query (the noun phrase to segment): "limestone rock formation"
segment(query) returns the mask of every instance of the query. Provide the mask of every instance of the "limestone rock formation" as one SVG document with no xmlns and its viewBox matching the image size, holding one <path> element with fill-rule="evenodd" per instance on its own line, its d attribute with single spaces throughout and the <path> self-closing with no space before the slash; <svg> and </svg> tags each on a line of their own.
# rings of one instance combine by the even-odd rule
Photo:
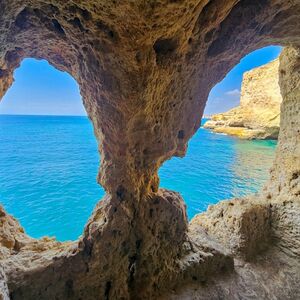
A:
<svg viewBox="0 0 300 300">
<path fill-rule="evenodd" d="M 265 65 L 244 73 L 241 90 L 240 105 L 227 112 L 213 115 L 210 120 L 205 123 L 204 127 L 210 129 L 218 133 L 224 133 L 246 139 L 278 139 L 280 116 L 280 106 L 282 99 L 278 82 L 279 78 L 279 59 L 277 59 Z"/>
<path fill-rule="evenodd" d="M 209 207 L 207 212 L 197 215 L 192 221 L 192 223 L 202 227 L 216 237 L 236 256 L 242 256 L 245 260 L 250 259 L 256 256 L 256 254 L 268 247 L 270 240 L 270 209 L 268 205 L 256 196 L 242 199 L 235 199 L 228 201 L 224 201 L 214 206 Z"/>
<path fill-rule="evenodd" d="M 266 0 L 236 0 L 128 1 L 92 0 L 88 1 L 28 0 L 0 1 L 0 96 L 4 95 L 13 81 L 13 72 L 25 57 L 46 59 L 57 68 L 68 72 L 78 81 L 86 110 L 93 124 L 101 155 L 99 181 L 106 190 L 106 195 L 98 204 L 83 231 L 82 238 L 72 243 L 61 243 L 47 238 L 36 240 L 27 236 L 15 219 L 1 209 L 0 252 L 0 296 L 5 299 L 87 299 L 300 299 L 299 233 L 300 169 L 299 101 L 300 67 L 300 1 Z M 188 141 L 198 129 L 209 92 L 243 56 L 254 50 L 270 44 L 280 44 L 287 47 L 280 59 L 280 86 L 283 98 L 281 110 L 281 128 L 276 157 L 269 181 L 264 190 L 257 198 L 222 203 L 188 223 L 184 201 L 178 193 L 159 189 L 158 169 L 164 161 L 174 156 L 184 156 Z"/>
</svg>

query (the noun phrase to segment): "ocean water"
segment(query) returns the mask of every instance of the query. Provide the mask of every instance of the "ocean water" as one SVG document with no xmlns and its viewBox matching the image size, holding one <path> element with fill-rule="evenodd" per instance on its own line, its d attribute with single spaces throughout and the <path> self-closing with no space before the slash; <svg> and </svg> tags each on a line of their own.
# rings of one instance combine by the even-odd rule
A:
<svg viewBox="0 0 300 300">
<path fill-rule="evenodd" d="M 45 235 L 54 236 L 60 241 L 75 240 L 82 233 L 84 226 L 94 207 L 104 194 L 103 189 L 97 184 L 96 179 L 99 163 L 99 157 L 91 123 L 86 117 L 36 116 L 2 116 L 0 118 L 0 202 L 8 212 L 14 215 L 21 223 L 29 235 L 37 238 Z M 268 172 L 273 160 L 276 142 L 272 141 L 245 141 L 223 135 L 213 133 L 201 128 L 190 141 L 186 158 L 174 158 L 166 162 L 159 171 L 161 186 L 180 192 L 186 203 L 189 218 L 206 209 L 208 205 L 216 203 L 221 200 L 241 196 L 258 191 L 268 177 Z"/>
</svg>

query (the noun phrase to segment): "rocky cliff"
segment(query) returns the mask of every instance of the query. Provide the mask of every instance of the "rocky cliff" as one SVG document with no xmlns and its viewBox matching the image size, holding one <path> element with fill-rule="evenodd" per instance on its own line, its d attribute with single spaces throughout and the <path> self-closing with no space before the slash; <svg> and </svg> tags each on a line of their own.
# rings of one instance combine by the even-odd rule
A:
<svg viewBox="0 0 300 300">
<path fill-rule="evenodd" d="M 300 299 L 300 246 L 300 137 L 299 132 L 300 90 L 300 1 L 270 0 L 233 0 L 129 1 L 91 0 L 87 1 L 29 0 L 0 1 L 0 96 L 4 95 L 13 81 L 13 72 L 25 57 L 46 59 L 57 68 L 68 72 L 78 81 L 84 104 L 92 123 L 101 154 L 101 166 L 98 179 L 107 192 L 87 222 L 80 239 L 71 243 L 60 243 L 46 238 L 37 240 L 28 237 L 16 220 L 4 211 L 0 210 L 0 299 L 84 299 L 276 299 Z M 280 60 L 280 86 L 283 96 L 280 131 L 276 157 L 269 181 L 264 191 L 255 197 L 222 202 L 188 223 L 184 201 L 178 193 L 159 188 L 158 170 L 162 163 L 173 156 L 184 156 L 189 140 L 199 127 L 209 92 L 244 56 L 254 50 L 270 44 L 280 44 L 287 47 Z"/>
<path fill-rule="evenodd" d="M 279 60 L 277 59 L 265 65 L 244 73 L 242 83 L 241 90 L 240 105 L 237 107 L 227 112 L 218 114 L 212 116 L 211 120 L 207 121 L 204 127 L 210 129 L 218 133 L 224 133 L 247 139 L 278 139 L 280 116 L 280 106 L 282 99 L 278 82 L 279 78 Z"/>
</svg>

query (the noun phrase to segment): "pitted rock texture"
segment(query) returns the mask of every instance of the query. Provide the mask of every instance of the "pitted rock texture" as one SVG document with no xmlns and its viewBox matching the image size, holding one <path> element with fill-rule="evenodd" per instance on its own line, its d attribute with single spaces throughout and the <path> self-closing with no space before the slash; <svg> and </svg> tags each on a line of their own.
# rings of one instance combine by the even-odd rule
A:
<svg viewBox="0 0 300 300">
<path fill-rule="evenodd" d="M 267 64 L 244 73 L 241 90 L 240 105 L 227 112 L 213 115 L 210 120 L 205 123 L 204 127 L 210 129 L 218 133 L 224 133 L 246 139 L 277 139 L 278 137 L 280 125 L 280 106 L 282 99 L 280 88 L 278 83 L 279 79 L 279 58 Z"/>
<path fill-rule="evenodd" d="M 284 104 L 281 108 L 281 115 L 280 132 L 275 161 L 274 165 L 271 171 L 271 177 L 266 189 L 269 194 L 267 196 L 272 198 L 276 198 L 283 201 L 299 199 L 300 193 L 300 146 L 299 148 L 300 138 L 299 130 L 300 128 L 300 120 L 299 116 L 300 106 L 300 88 L 299 49 L 286 49 L 281 57 L 280 72 L 280 84 L 281 90 L 284 100 Z"/>
<path fill-rule="evenodd" d="M 299 238 L 299 217 L 295 210 L 299 199 L 299 90 L 300 3 L 296 1 L 270 0 L 250 0 L 116 1 L 104 1 L 12 0 L 0 2 L 0 96 L 3 96 L 13 81 L 13 72 L 25 57 L 44 59 L 57 68 L 71 74 L 78 82 L 85 107 L 93 124 L 101 155 L 101 165 L 98 179 L 108 193 L 96 207 L 79 240 L 73 243 L 62 243 L 46 238 L 37 241 L 27 236 L 16 221 L 1 209 L 1 268 L 5 275 L 0 278 L 1 293 L 7 298 L 7 286 L 10 299 L 154 299 L 184 295 L 200 299 L 231 299 L 235 298 L 278 299 L 299 299 L 299 256 L 296 248 Z M 281 57 L 280 85 L 283 98 L 281 113 L 281 130 L 276 158 L 269 182 L 260 196 L 261 205 L 254 201 L 237 207 L 237 213 L 224 209 L 225 214 L 216 217 L 218 230 L 213 230 L 209 220 L 214 208 L 209 211 L 206 219 L 188 222 L 184 202 L 178 193 L 160 189 L 157 171 L 163 162 L 173 156 L 185 156 L 187 142 L 198 129 L 209 92 L 243 56 L 254 50 L 271 44 L 278 44 L 289 47 Z M 234 247 L 221 239 L 231 231 L 235 238 Z M 256 251 L 256 245 L 266 238 L 271 241 L 260 251 Z M 248 231 L 243 224 L 254 225 Z M 231 222 L 230 214 L 238 219 Z M 267 213 L 266 207 L 271 207 L 271 213 Z M 267 229 L 263 234 L 260 225 Z"/>
<path fill-rule="evenodd" d="M 247 263 L 237 260 L 235 262 L 235 272 L 213 276 L 206 281 L 201 283 L 192 283 L 188 286 L 184 287 L 180 286 L 166 297 L 160 299 L 184 300 L 197 299 L 205 300 L 232 299 L 274 299 L 278 300 L 285 299 L 294 300 L 299 299 L 300 295 L 299 290 L 291 290 L 291 286 L 297 285 L 300 279 L 299 272 L 300 269 L 299 260 L 291 260 L 290 257 L 282 253 L 280 254 L 276 251 L 269 251 L 262 255 L 258 256 L 251 263 Z"/>
<path fill-rule="evenodd" d="M 269 246 L 271 237 L 271 227 L 270 223 L 271 217 L 270 212 L 271 214 L 270 204 L 263 200 L 256 196 L 252 198 L 236 199 L 228 201 L 224 201 L 214 206 L 210 206 L 206 212 L 198 215 L 192 220 L 192 224 L 203 227 L 205 231 L 214 236 L 223 244 L 227 246 L 236 257 L 242 256 L 246 260 L 252 258 Z"/>
<path fill-rule="evenodd" d="M 2 268 L 0 268 L 0 299 L 3 300 L 9 300 L 9 293 L 6 280 L 7 281 L 6 277 Z"/>
<path fill-rule="evenodd" d="M 233 259 L 229 256 L 229 252 L 214 239 L 203 232 L 196 235 L 188 232 L 185 210 L 183 202 L 179 194 L 161 189 L 156 195 L 149 195 L 147 200 L 143 204 L 144 209 L 136 213 L 133 220 L 126 213 L 123 206 L 116 207 L 110 197 L 106 196 L 98 205 L 86 226 L 83 238 L 79 240 L 77 244 L 59 243 L 51 247 L 43 246 L 44 240 L 33 240 L 43 249 L 35 249 L 31 247 L 24 247 L 0 261 L 7 275 L 8 286 L 10 290 L 12 299 L 98 299 L 107 298 L 116 299 L 123 298 L 142 299 L 155 298 L 169 289 L 174 289 L 177 285 L 178 280 L 182 283 L 198 280 L 204 280 L 211 275 L 221 271 L 225 273 L 233 269 Z M 8 220 L 12 217 L 5 215 Z M 163 262 L 158 258 L 164 258 Z"/>
</svg>

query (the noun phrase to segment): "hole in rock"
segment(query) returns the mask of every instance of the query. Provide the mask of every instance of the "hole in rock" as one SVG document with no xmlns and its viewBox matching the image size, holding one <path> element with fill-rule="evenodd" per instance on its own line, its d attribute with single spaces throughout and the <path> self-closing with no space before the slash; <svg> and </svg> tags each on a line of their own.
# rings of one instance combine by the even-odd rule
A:
<svg viewBox="0 0 300 300">
<path fill-rule="evenodd" d="M 18 219 L 29 235 L 36 238 L 44 236 L 54 236 L 61 241 L 77 239 L 82 232 L 85 224 L 95 205 L 104 193 L 102 189 L 96 182 L 99 160 L 96 140 L 93 133 L 92 125 L 86 115 L 79 92 L 78 84 L 69 74 L 59 71 L 44 61 L 38 61 L 34 59 L 25 59 L 14 75 L 15 81 L 0 103 L 0 202 L 8 212 Z"/>
<path fill-rule="evenodd" d="M 218 128 L 214 131 L 208 128 L 201 127 L 192 138 L 189 143 L 187 153 L 184 158 L 174 157 L 163 165 L 159 172 L 162 187 L 180 192 L 187 205 L 187 210 L 190 220 L 195 214 L 205 211 L 209 205 L 214 204 L 222 200 L 249 195 L 259 191 L 268 178 L 270 169 L 274 158 L 277 141 L 270 134 L 266 134 L 265 139 L 241 139 L 241 132 L 247 130 L 247 126 L 251 126 L 255 118 L 251 116 L 251 110 L 260 111 L 261 114 L 269 114 L 266 119 L 277 124 L 277 134 L 279 130 L 279 121 L 280 115 L 275 118 L 277 112 L 261 110 L 261 106 L 271 107 L 266 101 L 273 101 L 272 88 L 278 81 L 274 75 L 275 80 L 266 85 L 267 71 L 262 81 L 258 80 L 258 74 L 254 72 L 247 80 L 244 75 L 246 71 L 259 70 L 257 67 L 268 65 L 278 58 L 282 47 L 274 46 L 269 46 L 253 52 L 242 59 L 227 75 L 224 79 L 211 90 L 202 121 L 203 125 L 216 114 L 222 113 L 227 115 L 231 111 L 250 101 L 249 110 L 244 113 L 238 108 L 238 116 L 244 120 L 243 124 L 234 120 L 231 128 L 218 132 Z M 280 103 L 275 105 L 279 114 Z M 250 84 L 261 85 L 256 88 Z M 281 97 L 278 85 L 279 98 Z M 269 80 L 274 80 L 272 75 Z M 267 96 L 261 97 L 262 94 Z"/>
</svg>

